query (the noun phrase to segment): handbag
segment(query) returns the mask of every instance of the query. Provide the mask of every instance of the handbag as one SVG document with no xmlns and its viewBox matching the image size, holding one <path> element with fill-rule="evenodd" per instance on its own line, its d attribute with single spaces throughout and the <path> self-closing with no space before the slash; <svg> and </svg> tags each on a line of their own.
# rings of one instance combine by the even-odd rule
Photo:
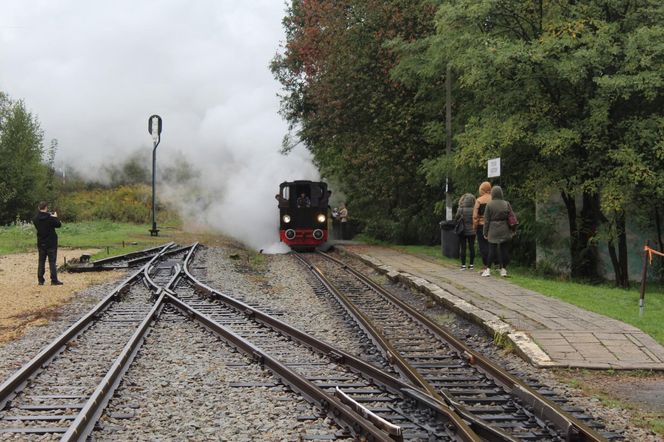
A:
<svg viewBox="0 0 664 442">
<path fill-rule="evenodd" d="M 517 227 L 519 223 L 517 218 L 510 204 L 509 206 L 508 219 L 508 224 L 512 230 L 516 230 Z"/>
<path fill-rule="evenodd" d="M 462 215 L 456 222 L 454 229 L 454 232 L 458 235 L 463 235 L 463 234 L 465 230 L 465 225 L 464 218 Z"/>
</svg>

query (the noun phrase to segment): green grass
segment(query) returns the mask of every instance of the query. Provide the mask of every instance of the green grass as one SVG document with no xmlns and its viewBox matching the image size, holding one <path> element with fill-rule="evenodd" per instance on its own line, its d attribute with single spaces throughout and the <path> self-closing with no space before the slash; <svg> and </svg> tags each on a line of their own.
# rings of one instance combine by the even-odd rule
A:
<svg viewBox="0 0 664 442">
<path fill-rule="evenodd" d="M 62 227 L 57 230 L 59 239 L 59 247 L 74 248 L 97 248 L 102 250 L 93 257 L 96 259 L 131 252 L 170 241 L 167 234 L 159 237 L 151 237 L 149 233 L 150 226 L 126 223 L 119 223 L 108 221 L 86 221 L 75 223 L 63 223 Z M 32 224 L 23 224 L 0 227 L 0 255 L 31 251 L 36 249 L 36 238 L 35 229 Z"/>
<path fill-rule="evenodd" d="M 559 299 L 589 311 L 595 312 L 630 324 L 642 330 L 664 345 L 664 329 L 661 325 L 664 314 L 664 286 L 655 284 L 649 284 L 646 291 L 644 315 L 639 318 L 639 288 L 635 283 L 630 290 L 619 289 L 613 286 L 608 282 L 604 284 L 588 284 L 544 277 L 536 274 L 532 269 L 516 267 L 510 267 L 510 282 L 522 287 L 535 291 L 547 296 Z M 459 260 L 441 256 L 440 246 L 421 246 L 417 245 L 393 246 L 383 243 L 372 241 L 372 243 L 396 248 L 414 254 L 424 255 L 433 258 L 438 262 L 456 267 L 459 265 Z"/>
</svg>

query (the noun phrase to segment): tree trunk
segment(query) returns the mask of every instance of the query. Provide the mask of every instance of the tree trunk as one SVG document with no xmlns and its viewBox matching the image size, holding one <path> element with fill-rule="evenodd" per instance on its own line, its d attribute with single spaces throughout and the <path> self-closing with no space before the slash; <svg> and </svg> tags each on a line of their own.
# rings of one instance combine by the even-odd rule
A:
<svg viewBox="0 0 664 442">
<path fill-rule="evenodd" d="M 617 287 L 625 288 L 629 288 L 629 283 L 628 260 L 627 252 L 626 229 L 625 212 L 623 211 L 614 216 L 615 233 L 618 240 L 618 253 L 616 253 L 615 245 L 613 237 L 608 241 L 608 248 L 614 272 L 614 278 Z"/>
<path fill-rule="evenodd" d="M 657 238 L 656 248 L 660 251 L 664 250 L 664 244 L 662 240 L 662 232 L 660 215 L 658 206 L 654 206 L 654 215 L 656 228 Z M 659 274 L 660 282 L 664 282 L 664 271 L 662 271 L 662 261 L 658 259 L 658 264 L 655 268 L 657 273 Z"/>
<path fill-rule="evenodd" d="M 619 262 L 621 270 L 621 276 L 620 287 L 627 289 L 629 288 L 628 254 L 627 251 L 626 224 L 626 216 L 624 211 L 621 211 L 618 217 L 617 226 L 618 226 L 619 242 Z"/>
<path fill-rule="evenodd" d="M 569 227 L 570 243 L 570 257 L 571 261 L 570 268 L 572 277 L 577 276 L 576 272 L 578 268 L 577 261 L 579 254 L 577 217 L 576 206 L 576 202 L 574 196 L 566 193 L 567 192 L 561 192 L 561 196 L 566 207 Z"/>
<path fill-rule="evenodd" d="M 663 244 L 662 241 L 662 233 L 660 216 L 658 207 L 656 205 L 654 208 L 654 215 L 656 227 L 657 237 L 657 249 L 660 251 L 664 250 Z"/>
<path fill-rule="evenodd" d="M 581 219 L 579 223 L 576 207 L 576 202 L 574 196 L 562 191 L 561 195 L 567 210 L 570 234 L 571 274 L 573 278 L 598 278 L 597 265 L 597 253 L 596 248 L 592 243 L 592 239 L 596 232 L 598 221 L 598 211 L 599 203 L 597 194 L 586 192 L 583 195 L 583 206 L 580 212 Z"/>
</svg>

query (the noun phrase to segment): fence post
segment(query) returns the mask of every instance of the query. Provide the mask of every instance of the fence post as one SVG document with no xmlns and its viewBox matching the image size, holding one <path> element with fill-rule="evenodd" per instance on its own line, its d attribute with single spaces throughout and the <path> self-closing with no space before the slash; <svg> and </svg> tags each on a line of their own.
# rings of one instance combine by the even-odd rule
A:
<svg viewBox="0 0 664 442">
<path fill-rule="evenodd" d="M 644 305 L 646 285 L 647 273 L 648 255 L 646 247 L 649 247 L 649 242 L 650 241 L 646 240 L 645 245 L 643 252 L 643 264 L 641 276 L 640 296 L 639 303 L 639 316 L 642 317 L 644 312 Z"/>
</svg>

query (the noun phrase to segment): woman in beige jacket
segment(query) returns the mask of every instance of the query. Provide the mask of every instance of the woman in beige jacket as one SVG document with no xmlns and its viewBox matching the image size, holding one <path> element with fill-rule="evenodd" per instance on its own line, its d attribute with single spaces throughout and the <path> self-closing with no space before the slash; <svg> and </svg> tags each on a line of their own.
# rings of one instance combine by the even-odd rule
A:
<svg viewBox="0 0 664 442">
<path fill-rule="evenodd" d="M 476 199 L 473 210 L 473 227 L 476 231 L 477 239 L 485 270 L 490 267 L 488 258 L 489 252 L 489 242 L 483 237 L 484 213 L 486 206 L 491 200 L 491 182 L 485 181 L 479 186 L 479 197 Z"/>
</svg>

